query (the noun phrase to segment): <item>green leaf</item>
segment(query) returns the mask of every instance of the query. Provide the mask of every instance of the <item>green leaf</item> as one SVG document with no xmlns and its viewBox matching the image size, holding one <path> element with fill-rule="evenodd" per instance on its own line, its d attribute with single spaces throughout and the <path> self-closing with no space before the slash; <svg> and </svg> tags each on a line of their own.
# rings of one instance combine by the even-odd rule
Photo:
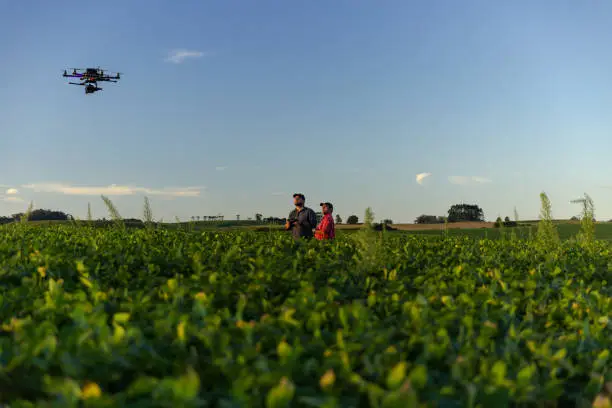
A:
<svg viewBox="0 0 612 408">
<path fill-rule="evenodd" d="M 174 383 L 173 390 L 175 394 L 179 398 L 184 401 L 188 401 L 192 400 L 196 398 L 198 394 L 200 386 L 200 379 L 197 373 L 190 367 L 185 374 L 178 379 Z"/>
<path fill-rule="evenodd" d="M 422 365 L 417 365 L 411 372 L 409 376 L 410 381 L 413 386 L 417 389 L 423 389 L 427 383 L 428 376 L 426 367 Z"/>
<path fill-rule="evenodd" d="M 289 407 L 295 393 L 295 387 L 291 381 L 287 378 L 283 377 L 280 381 L 278 385 L 271 389 L 268 393 L 266 399 L 266 408 L 285 408 Z"/>
<path fill-rule="evenodd" d="M 178 287 L 178 283 L 176 279 L 169 279 L 167 282 L 167 284 L 171 292 L 175 291 Z"/>
<path fill-rule="evenodd" d="M 406 362 L 400 362 L 390 371 L 387 377 L 386 383 L 388 388 L 392 390 L 397 388 L 400 386 L 406 375 L 407 366 Z"/>
<path fill-rule="evenodd" d="M 598 371 L 605 367 L 606 364 L 609 358 L 610 353 L 608 349 L 606 349 L 599 353 L 595 362 L 593 368 Z"/>
<path fill-rule="evenodd" d="M 81 283 L 86 286 L 86 287 L 91 289 L 93 286 L 92 282 L 87 278 L 85 276 L 81 276 L 80 279 Z"/>
<path fill-rule="evenodd" d="M 522 385 L 526 385 L 531 382 L 532 377 L 534 372 L 532 366 L 528 366 L 523 368 L 518 372 L 517 377 L 517 382 Z"/>
<path fill-rule="evenodd" d="M 120 324 L 124 324 L 128 322 L 130 318 L 130 313 L 126 313 L 122 312 L 123 313 L 118 313 L 114 314 L 113 319 L 114 322 Z"/>
<path fill-rule="evenodd" d="M 132 397 L 145 394 L 150 394 L 158 386 L 159 382 L 157 379 L 149 377 L 139 377 L 128 387 L 127 394 Z"/>
<path fill-rule="evenodd" d="M 247 304 L 247 298 L 244 294 L 240 294 L 236 307 L 236 313 L 235 317 L 237 321 L 243 320 L 243 312 Z"/>
<path fill-rule="evenodd" d="M 388 392 L 384 397 L 382 403 L 382 408 L 415 408 L 419 407 L 418 397 L 414 389 L 411 388 L 410 384 L 411 383 L 407 381 L 402 385 L 400 389 Z"/>
<path fill-rule="evenodd" d="M 284 340 L 278 344 L 277 349 L 277 354 L 282 358 L 288 358 L 292 353 L 293 348 Z"/>
<path fill-rule="evenodd" d="M 499 385 L 503 384 L 505 380 L 507 368 L 506 369 L 506 364 L 502 361 L 498 361 L 492 366 L 491 371 L 491 379 L 494 384 Z"/>
<path fill-rule="evenodd" d="M 48 376 L 44 376 L 44 386 L 46 393 L 52 396 L 60 397 L 64 399 L 68 402 L 74 403 L 80 398 L 81 394 L 81 389 L 79 385 L 75 380 L 68 378 L 55 378 Z"/>
<path fill-rule="evenodd" d="M 553 360 L 562 360 L 566 357 L 567 353 L 567 350 L 565 349 L 561 349 L 557 351 L 553 357 Z"/>
</svg>

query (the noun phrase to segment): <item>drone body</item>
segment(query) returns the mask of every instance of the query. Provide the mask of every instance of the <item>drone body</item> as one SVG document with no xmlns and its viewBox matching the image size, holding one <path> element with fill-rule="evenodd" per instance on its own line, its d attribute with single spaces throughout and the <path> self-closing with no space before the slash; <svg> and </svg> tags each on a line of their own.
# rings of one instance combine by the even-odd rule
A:
<svg viewBox="0 0 612 408">
<path fill-rule="evenodd" d="M 85 94 L 95 93 L 96 92 L 102 90 L 102 88 L 98 87 L 97 82 L 112 82 L 116 83 L 120 78 L 120 73 L 113 73 L 116 75 L 106 75 L 104 70 L 97 68 L 85 68 L 87 69 L 72 68 L 72 74 L 68 74 L 66 69 L 63 73 L 63 77 L 74 78 L 79 78 L 81 82 L 69 82 L 69 84 L 83 86 L 85 87 Z"/>
</svg>

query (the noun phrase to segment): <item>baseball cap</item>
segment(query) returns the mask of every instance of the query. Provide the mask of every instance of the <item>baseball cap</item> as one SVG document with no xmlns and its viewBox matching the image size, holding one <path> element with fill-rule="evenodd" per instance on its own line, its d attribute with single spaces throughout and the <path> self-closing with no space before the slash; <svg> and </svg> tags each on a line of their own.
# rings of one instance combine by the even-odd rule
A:
<svg viewBox="0 0 612 408">
<path fill-rule="evenodd" d="M 300 193 L 295 193 L 294 195 L 293 193 L 293 198 L 299 197 L 303 199 L 304 201 L 305 199 L 305 198 L 304 194 Z"/>
<path fill-rule="evenodd" d="M 320 203 L 320 205 L 321 207 L 326 206 L 332 210 L 333 212 L 333 204 L 329 202 L 324 202 Z"/>
</svg>

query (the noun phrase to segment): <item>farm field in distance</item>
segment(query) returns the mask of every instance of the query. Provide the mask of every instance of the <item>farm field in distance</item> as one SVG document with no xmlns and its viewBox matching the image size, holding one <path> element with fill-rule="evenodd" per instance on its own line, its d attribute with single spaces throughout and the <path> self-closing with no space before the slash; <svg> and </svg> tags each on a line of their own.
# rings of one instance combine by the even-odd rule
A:
<svg viewBox="0 0 612 408">
<path fill-rule="evenodd" d="M 0 325 L 0 403 L 15 406 L 390 407 L 589 406 L 606 402 L 612 385 L 609 351 L 612 346 L 611 254 L 609 243 L 584 233 L 576 239 L 581 225 L 556 225 L 561 241 L 534 229 L 530 235 L 492 229 L 459 229 L 380 233 L 365 229 L 340 232 L 336 242 L 294 243 L 287 233 L 272 230 L 268 233 L 237 229 L 200 231 L 196 228 L 99 228 L 83 225 L 25 223 L 0 226 L 0 271 L 2 278 Z M 595 234 L 609 234 L 608 224 L 596 224 Z"/>
<path fill-rule="evenodd" d="M 494 227 L 494 222 L 467 222 L 449 223 L 445 232 L 445 224 L 393 224 L 392 228 L 398 229 L 391 234 L 407 234 L 433 236 L 443 236 L 447 234 L 453 236 L 467 236 L 475 238 L 484 238 L 497 239 L 503 236 L 509 236 L 513 231 L 520 238 L 527 238 L 531 235 L 535 235 L 537 231 L 537 221 L 531 221 L 517 227 L 499 229 Z M 271 226 L 261 225 L 255 226 L 221 227 L 205 223 L 196 223 L 193 228 L 197 230 L 216 231 L 239 230 L 257 230 L 263 232 L 271 230 L 282 231 L 282 227 L 277 225 Z M 554 223 L 561 239 L 568 239 L 577 235 L 581 227 L 579 222 L 560 220 Z M 612 222 L 596 222 L 595 237 L 599 240 L 612 241 Z M 363 228 L 363 224 L 352 225 L 342 224 L 336 226 L 337 235 L 350 234 Z M 189 228 L 189 223 L 184 223 L 183 228 Z"/>
</svg>

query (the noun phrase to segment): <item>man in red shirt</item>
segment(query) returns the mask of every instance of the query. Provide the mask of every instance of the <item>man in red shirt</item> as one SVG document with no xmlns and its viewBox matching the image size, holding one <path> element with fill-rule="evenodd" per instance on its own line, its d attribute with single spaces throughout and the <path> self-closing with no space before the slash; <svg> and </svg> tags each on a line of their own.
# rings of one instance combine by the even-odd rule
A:
<svg viewBox="0 0 612 408">
<path fill-rule="evenodd" d="M 315 233 L 315 238 L 318 240 L 329 240 L 335 238 L 335 227 L 334 220 L 332 215 L 333 211 L 333 206 L 330 202 L 320 203 L 322 209 L 323 217 L 320 222 L 316 228 Z"/>
</svg>

